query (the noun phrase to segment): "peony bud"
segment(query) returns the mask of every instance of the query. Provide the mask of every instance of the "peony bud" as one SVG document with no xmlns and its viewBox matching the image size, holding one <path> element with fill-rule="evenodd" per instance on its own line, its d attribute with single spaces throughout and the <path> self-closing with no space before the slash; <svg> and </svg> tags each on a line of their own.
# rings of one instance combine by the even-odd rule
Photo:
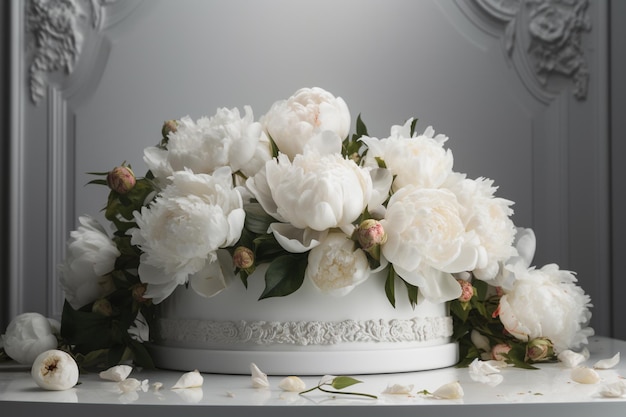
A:
<svg viewBox="0 0 626 417">
<path fill-rule="evenodd" d="M 132 296 L 135 301 L 141 303 L 145 302 L 149 300 L 143 296 L 145 293 L 147 288 L 147 284 L 138 284 L 132 288 Z"/>
<path fill-rule="evenodd" d="M 457 281 L 460 285 L 462 290 L 462 292 L 458 299 L 460 302 L 464 302 L 465 303 L 469 302 L 474 295 L 474 288 L 470 282 L 461 279 L 457 279 Z"/>
<path fill-rule="evenodd" d="M 551 340 L 545 337 L 540 337 L 530 341 L 527 346 L 526 351 L 526 360 L 530 360 L 532 362 L 538 362 L 550 360 L 554 357 L 554 345 Z"/>
<path fill-rule="evenodd" d="M 375 259 L 380 259 L 380 246 L 386 242 L 387 236 L 381 223 L 373 219 L 365 219 L 356 230 L 357 238 L 361 248 L 369 253 Z"/>
<path fill-rule="evenodd" d="M 248 248 L 244 246 L 238 246 L 235 250 L 233 256 L 233 263 L 237 268 L 251 272 L 250 270 L 254 265 L 255 257 L 253 251 Z"/>
<path fill-rule="evenodd" d="M 47 390 L 66 390 L 75 386 L 78 381 L 79 373 L 78 367 L 74 359 L 67 353 L 60 350 L 53 349 L 41 353 L 35 360 L 31 370 L 31 374 L 38 386 Z"/>
<path fill-rule="evenodd" d="M 108 173 L 106 180 L 108 185 L 110 189 L 120 194 L 126 194 L 135 187 L 136 181 L 135 175 L 130 167 L 122 165 L 115 168 Z"/>
<path fill-rule="evenodd" d="M 164 140 L 167 141 L 169 134 L 177 131 L 178 123 L 176 120 L 169 120 L 164 122 L 162 129 L 162 135 Z"/>
<path fill-rule="evenodd" d="M 492 348 L 491 352 L 491 356 L 493 360 L 500 361 L 506 360 L 506 356 L 504 355 L 508 354 L 512 347 L 505 343 L 499 343 L 501 344 L 497 344 Z"/>
<path fill-rule="evenodd" d="M 99 299 L 94 302 L 92 308 L 92 312 L 101 314 L 102 315 L 106 317 L 109 317 L 113 315 L 113 310 L 111 304 L 109 300 L 102 298 L 104 299 Z"/>
</svg>

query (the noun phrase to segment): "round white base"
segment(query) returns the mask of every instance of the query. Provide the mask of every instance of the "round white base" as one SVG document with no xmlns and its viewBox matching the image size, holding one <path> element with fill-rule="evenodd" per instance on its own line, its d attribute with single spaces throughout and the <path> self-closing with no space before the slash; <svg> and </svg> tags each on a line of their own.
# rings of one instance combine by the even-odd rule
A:
<svg viewBox="0 0 626 417">
<path fill-rule="evenodd" d="M 344 375 L 410 372 L 442 368 L 455 365 L 458 360 L 458 343 L 448 343 L 444 345 L 374 350 L 299 351 L 261 351 L 211 350 L 152 345 L 148 347 L 156 366 L 165 369 L 188 371 L 196 369 L 201 372 L 228 374 L 250 374 L 250 363 L 254 363 L 265 373 L 272 375 Z"/>
</svg>

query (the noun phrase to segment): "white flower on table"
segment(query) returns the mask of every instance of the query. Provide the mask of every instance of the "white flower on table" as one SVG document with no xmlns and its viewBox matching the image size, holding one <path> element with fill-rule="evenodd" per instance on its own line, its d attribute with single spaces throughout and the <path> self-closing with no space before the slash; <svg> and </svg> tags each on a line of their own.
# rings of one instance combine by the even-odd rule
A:
<svg viewBox="0 0 626 417">
<path fill-rule="evenodd" d="M 298 89 L 289 99 L 275 102 L 270 109 L 260 120 L 265 130 L 275 143 L 280 151 L 292 160 L 297 154 L 302 154 L 307 146 L 315 146 L 330 147 L 334 153 L 340 153 L 342 140 L 346 138 L 350 131 L 351 119 L 349 110 L 343 99 L 335 96 L 319 87 Z"/>
<path fill-rule="evenodd" d="M 56 335 L 57 331 L 49 319 L 38 313 L 32 312 L 17 315 L 9 324 L 4 335 L 1 336 L 4 350 L 9 357 L 19 363 L 24 364 L 31 365 L 40 354 L 44 352 L 57 347 L 58 343 Z"/>
<path fill-rule="evenodd" d="M 78 309 L 83 306 L 105 296 L 115 289 L 109 274 L 114 268 L 116 259 L 120 256 L 119 250 L 101 225 L 93 218 L 89 216 L 80 216 L 78 220 L 80 224 L 78 228 L 70 233 L 70 239 L 68 243 L 66 257 L 59 269 L 59 280 L 65 294 L 65 298 L 74 309 Z"/>
<path fill-rule="evenodd" d="M 174 173 L 171 178 L 171 184 L 167 186 L 150 206 L 142 208 L 140 213 L 134 213 L 138 228 L 131 230 L 131 242 L 141 248 L 142 253 L 138 270 L 141 281 L 148 284 L 144 297 L 153 299 L 154 303 L 159 303 L 170 295 L 178 285 L 182 285 L 189 281 L 193 289 L 200 294 L 207 297 L 215 295 L 227 286 L 218 257 L 218 250 L 232 245 L 240 238 L 245 216 L 241 195 L 233 187 L 230 167 L 216 169 L 213 175 L 197 174 L 187 170 Z"/>
<path fill-rule="evenodd" d="M 52 349 L 41 353 L 34 360 L 31 370 L 31 375 L 38 386 L 44 389 L 58 391 L 67 390 L 73 387 L 77 384 L 79 376 L 79 369 L 73 357 L 66 352 L 56 349 Z"/>
</svg>

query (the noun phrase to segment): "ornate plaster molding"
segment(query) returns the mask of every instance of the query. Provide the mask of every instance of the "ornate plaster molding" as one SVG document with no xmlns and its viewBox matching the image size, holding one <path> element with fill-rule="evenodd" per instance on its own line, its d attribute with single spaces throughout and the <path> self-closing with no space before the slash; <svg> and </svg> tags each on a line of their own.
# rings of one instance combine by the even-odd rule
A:
<svg viewBox="0 0 626 417">
<path fill-rule="evenodd" d="M 304 321 L 273 322 L 265 321 L 225 321 L 169 319 L 161 318 L 158 323 L 159 339 L 164 342 L 171 341 L 195 344 L 214 345 L 272 345 L 279 344 L 304 346 L 309 345 L 331 345 L 343 343 L 386 343 L 421 342 L 450 337 L 452 333 L 452 319 L 448 317 L 418 317 L 407 320 L 374 320 L 360 321 L 348 320 L 336 322 Z"/>
<path fill-rule="evenodd" d="M 36 105 L 45 97 L 50 75 L 57 72 L 61 71 L 68 75 L 72 73 L 82 52 L 88 32 L 97 32 L 102 28 L 104 17 L 104 7 L 115 2 L 117 0 L 30 0 L 26 8 L 26 31 L 30 35 L 29 46 L 32 54 L 32 58 L 28 68 L 29 74 L 29 87 L 31 99 Z"/>
<path fill-rule="evenodd" d="M 520 64 L 531 67 L 536 82 L 545 89 L 555 76 L 570 79 L 574 86 L 573 94 L 579 101 L 587 98 L 589 71 L 582 44 L 583 33 L 591 31 L 591 22 L 587 12 L 589 0 L 474 0 L 474 2 L 484 13 L 505 25 L 503 36 L 504 46 L 508 57 L 513 60 L 516 51 L 523 62 Z"/>
</svg>

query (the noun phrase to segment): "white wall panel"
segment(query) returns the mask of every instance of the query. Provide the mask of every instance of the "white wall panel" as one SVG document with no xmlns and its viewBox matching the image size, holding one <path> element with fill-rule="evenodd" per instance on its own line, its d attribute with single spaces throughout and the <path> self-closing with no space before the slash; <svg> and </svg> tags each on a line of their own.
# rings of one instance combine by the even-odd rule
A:
<svg viewBox="0 0 626 417">
<path fill-rule="evenodd" d="M 549 70 L 544 81 L 534 69 L 539 62 L 529 51 L 537 4 L 531 2 L 501 1 L 320 0 L 312 1 L 264 0 L 99 1 L 68 0 L 76 9 L 63 11 L 74 26 L 68 33 L 80 42 L 46 58 L 61 63 L 38 72 L 35 81 L 29 71 L 39 50 L 27 47 L 34 28 L 24 24 L 15 41 L 21 48 L 20 64 L 14 67 L 21 92 L 14 100 L 21 123 L 13 138 L 21 144 L 14 173 L 20 177 L 15 214 L 18 249 L 12 258 L 15 275 L 13 286 L 20 295 L 13 311 L 37 310 L 58 316 L 63 296 L 57 289 L 55 266 L 63 259 L 63 244 L 80 213 L 96 214 L 104 205 L 107 191 L 97 186 L 86 186 L 89 171 L 105 171 L 125 161 L 143 174 L 142 149 L 159 141 L 162 120 L 189 115 L 194 118 L 213 114 L 217 108 L 251 105 L 259 118 L 274 101 L 285 98 L 302 86 L 320 86 L 346 99 L 355 119 L 360 112 L 372 135 L 386 137 L 391 126 L 417 115 L 421 130 L 429 125 L 450 137 L 448 144 L 455 156 L 455 170 L 495 179 L 501 196 L 515 201 L 516 224 L 535 228 L 539 241 L 537 263 L 557 262 L 564 268 L 579 271 L 580 282 L 595 300 L 594 325 L 600 334 L 608 334 L 609 298 L 607 137 L 606 104 L 606 36 L 601 30 L 607 21 L 606 1 L 591 2 L 579 15 L 588 20 L 587 29 L 573 29 L 564 35 L 564 43 L 583 42 L 574 57 L 582 61 L 589 82 L 581 86 L 582 69 L 566 74 Z M 51 19 L 46 13 L 35 13 L 26 6 L 31 2 L 15 1 L 13 10 L 24 22 Z M 553 19 L 555 25 L 570 22 L 573 11 L 568 9 Z M 32 93 L 33 80 L 44 87 Z"/>
</svg>

